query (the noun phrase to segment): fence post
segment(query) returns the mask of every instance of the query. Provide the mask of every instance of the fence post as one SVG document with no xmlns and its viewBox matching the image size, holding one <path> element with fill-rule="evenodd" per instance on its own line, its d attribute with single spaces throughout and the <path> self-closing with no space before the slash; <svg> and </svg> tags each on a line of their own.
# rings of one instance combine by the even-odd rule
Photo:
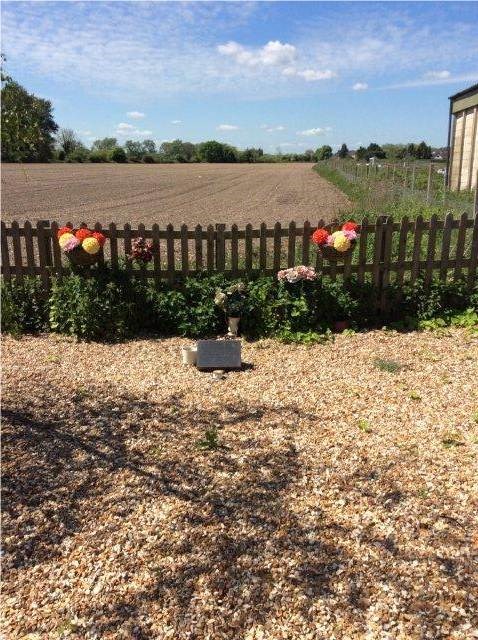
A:
<svg viewBox="0 0 478 640">
<path fill-rule="evenodd" d="M 219 272 L 224 272 L 225 268 L 225 237 L 224 239 L 225 224 L 221 223 L 222 224 L 216 224 L 216 270 Z"/>
<path fill-rule="evenodd" d="M 474 203 L 474 211 L 475 215 L 478 215 L 478 172 L 477 170 L 475 186 Z"/>
<path fill-rule="evenodd" d="M 49 220 L 40 220 L 41 223 L 46 232 L 44 233 L 45 261 L 45 266 L 52 266 L 53 263 L 52 258 L 52 244 L 51 240 L 52 240 L 50 233 L 45 230 L 50 229 L 51 225 Z"/>
<path fill-rule="evenodd" d="M 427 189 L 426 202 L 428 205 L 430 198 L 431 185 L 432 175 L 432 171 L 433 163 L 429 162 L 428 174 Z"/>
</svg>

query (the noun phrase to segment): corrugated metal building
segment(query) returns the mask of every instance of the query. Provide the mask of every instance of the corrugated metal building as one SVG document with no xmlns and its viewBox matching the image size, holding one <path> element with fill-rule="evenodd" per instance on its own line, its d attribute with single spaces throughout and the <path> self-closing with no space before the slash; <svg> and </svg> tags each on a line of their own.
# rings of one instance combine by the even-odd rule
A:
<svg viewBox="0 0 478 640">
<path fill-rule="evenodd" d="M 474 188 L 476 184 L 478 168 L 478 138 L 477 134 L 478 124 L 478 83 L 450 97 L 450 111 L 448 140 L 449 156 L 447 172 L 448 180 L 448 186 L 453 190 L 468 190 Z"/>
</svg>

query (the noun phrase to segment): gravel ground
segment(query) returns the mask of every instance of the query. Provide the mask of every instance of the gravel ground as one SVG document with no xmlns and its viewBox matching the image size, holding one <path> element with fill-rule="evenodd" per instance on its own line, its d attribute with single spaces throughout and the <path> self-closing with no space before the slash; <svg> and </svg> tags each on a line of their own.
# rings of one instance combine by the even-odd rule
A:
<svg viewBox="0 0 478 640">
<path fill-rule="evenodd" d="M 81 222 L 107 224 L 113 221 L 119 224 L 157 223 L 161 225 L 186 223 L 190 225 L 222 223 L 244 225 L 264 221 L 268 223 L 311 220 L 316 222 L 321 217 L 329 221 L 341 210 L 348 209 L 349 202 L 344 194 L 313 171 L 311 162 L 290 164 L 206 164 L 176 165 L 54 164 L 2 164 L 2 216 L 5 221 L 46 219 L 77 224 Z"/>
<path fill-rule="evenodd" d="M 119 345 L 80 344 L 56 335 L 4 340 L 3 455 L 4 511 L 3 606 L 5 639 L 46 640 L 65 637 L 82 639 L 379 640 L 465 640 L 478 637 L 478 598 L 477 565 L 478 341 L 462 329 L 443 334 L 374 332 L 338 337 L 334 343 L 311 347 L 281 345 L 271 340 L 244 345 L 243 359 L 254 366 L 213 383 L 210 374 L 179 366 L 179 347 L 188 341 L 143 339 Z M 218 427 L 220 448 L 203 452 L 196 444 L 207 428 Z M 399 371 L 380 370 L 376 358 L 398 361 Z"/>
</svg>

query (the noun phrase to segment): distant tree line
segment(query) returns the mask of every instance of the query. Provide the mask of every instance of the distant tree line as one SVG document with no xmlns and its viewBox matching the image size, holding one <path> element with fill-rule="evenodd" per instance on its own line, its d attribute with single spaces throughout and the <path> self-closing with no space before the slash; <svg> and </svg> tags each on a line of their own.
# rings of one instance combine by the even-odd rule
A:
<svg viewBox="0 0 478 640">
<path fill-rule="evenodd" d="M 34 96 L 2 71 L 1 109 L 2 139 L 1 143 L 2 159 L 7 162 L 42 162 L 52 160 L 71 162 L 104 162 L 185 163 L 198 162 L 221 163 L 290 162 L 306 162 L 327 160 L 334 155 L 331 145 L 325 145 L 315 150 L 309 149 L 300 154 L 296 153 L 283 154 L 279 147 L 276 154 L 265 154 L 262 148 L 248 148 L 240 150 L 231 145 L 214 140 L 207 141 L 196 144 L 178 139 L 161 143 L 158 148 L 154 140 L 146 139 L 142 141 L 128 140 L 121 145 L 114 136 L 95 140 L 90 148 L 86 147 L 71 128 L 59 128 L 53 118 L 52 106 L 50 101 Z M 335 155 L 341 158 L 353 157 L 357 160 L 369 160 L 372 156 L 381 159 L 431 159 L 432 148 L 423 141 L 418 144 L 410 143 L 405 145 L 387 144 L 382 146 L 372 142 L 366 148 L 361 146 L 353 153 L 344 142 Z"/>
<path fill-rule="evenodd" d="M 405 144 L 385 144 L 381 146 L 374 142 L 370 143 L 368 147 L 360 146 L 356 151 L 350 151 L 344 142 L 335 155 L 341 159 L 350 158 L 361 161 L 364 160 L 368 161 L 373 157 L 379 159 L 402 160 L 424 160 L 432 158 L 432 148 L 423 141 L 418 144 L 413 143 Z M 334 155 L 332 149 L 329 145 L 325 145 L 317 149 L 316 156 L 317 161 L 330 159 Z"/>
</svg>

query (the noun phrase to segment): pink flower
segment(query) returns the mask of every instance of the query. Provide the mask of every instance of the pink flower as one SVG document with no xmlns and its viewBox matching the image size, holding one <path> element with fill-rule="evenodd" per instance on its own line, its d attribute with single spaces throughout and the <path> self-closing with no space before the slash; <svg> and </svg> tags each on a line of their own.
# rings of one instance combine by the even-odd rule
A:
<svg viewBox="0 0 478 640">
<path fill-rule="evenodd" d="M 80 245 L 80 242 L 76 237 L 72 237 L 74 238 L 69 239 L 67 243 L 65 244 L 64 249 L 65 252 L 69 252 L 74 250 L 74 249 Z"/>
<path fill-rule="evenodd" d="M 345 229 L 341 232 L 350 240 L 356 240 L 357 236 L 357 234 L 355 230 L 351 230 Z"/>
<path fill-rule="evenodd" d="M 335 240 L 332 235 L 329 235 L 327 239 L 326 245 L 327 244 L 329 246 L 333 246 Z"/>
</svg>

